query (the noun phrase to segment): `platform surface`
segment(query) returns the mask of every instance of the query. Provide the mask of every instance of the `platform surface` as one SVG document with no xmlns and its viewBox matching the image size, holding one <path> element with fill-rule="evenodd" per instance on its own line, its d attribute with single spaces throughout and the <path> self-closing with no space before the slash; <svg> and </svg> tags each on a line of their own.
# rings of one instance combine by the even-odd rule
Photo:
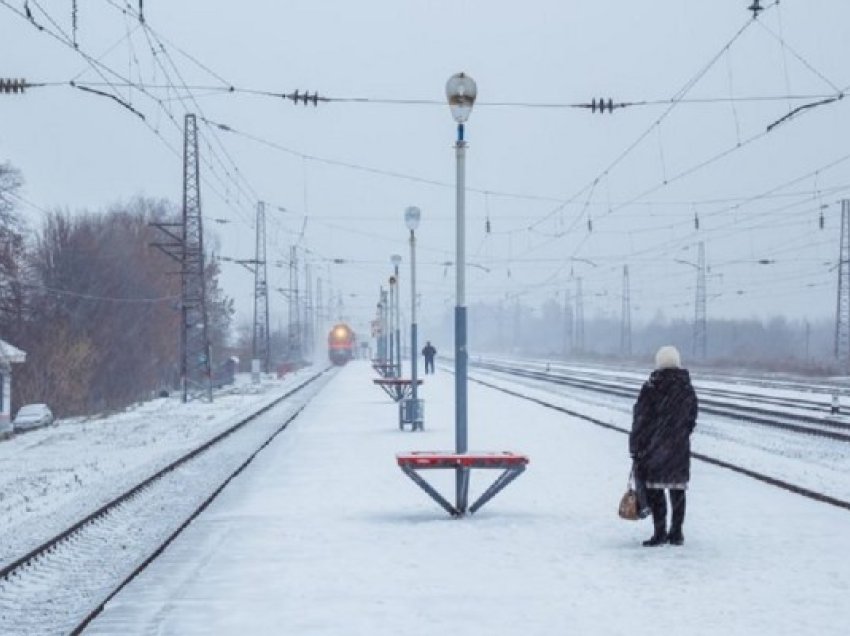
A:
<svg viewBox="0 0 850 636">
<path fill-rule="evenodd" d="M 689 635 L 844 636 L 850 623 L 850 567 L 850 514 L 701 463 L 693 463 L 684 546 L 645 549 L 639 543 L 650 535 L 650 522 L 625 522 L 616 515 L 628 471 L 627 437 L 475 384 L 469 384 L 469 448 L 514 451 L 532 459 L 524 474 L 473 517 L 453 520 L 398 469 L 397 454 L 453 447 L 453 376 L 438 369 L 421 392 L 426 404 L 425 430 L 413 436 L 396 428 L 398 406 L 380 398 L 370 380 L 374 373 L 369 363 L 356 361 L 340 369 L 323 394 L 259 456 L 149 569 L 117 596 L 85 634 L 186 636 L 291 634 L 317 636 L 476 634 L 499 636 L 574 634 L 653 636 L 672 630 Z M 491 471 L 473 471 L 471 499 L 492 479 Z M 450 491 L 454 470 L 437 470 L 428 477 Z M 694 438 L 695 451 L 719 442 L 711 435 Z M 631 416 L 626 408 L 605 416 L 627 422 Z"/>
</svg>

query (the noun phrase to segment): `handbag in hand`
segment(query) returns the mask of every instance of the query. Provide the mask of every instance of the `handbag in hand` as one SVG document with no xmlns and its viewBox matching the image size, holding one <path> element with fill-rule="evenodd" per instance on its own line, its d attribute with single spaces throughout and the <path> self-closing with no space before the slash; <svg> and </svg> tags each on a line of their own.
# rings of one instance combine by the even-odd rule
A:
<svg viewBox="0 0 850 636">
<path fill-rule="evenodd" d="M 620 507 L 617 511 L 622 519 L 626 519 L 630 521 L 636 521 L 645 517 L 649 514 L 649 508 L 646 504 L 646 490 L 642 482 L 637 484 L 635 478 L 635 467 L 632 463 L 632 468 L 629 472 L 629 480 L 626 486 L 626 492 L 620 499 Z M 637 493 L 640 488 L 643 492 Z"/>
<path fill-rule="evenodd" d="M 642 518 L 640 514 L 640 507 L 637 493 L 634 486 L 634 470 L 632 470 L 629 475 L 626 492 L 622 496 L 619 504 L 618 513 L 621 518 L 628 520 L 638 520 Z"/>
</svg>

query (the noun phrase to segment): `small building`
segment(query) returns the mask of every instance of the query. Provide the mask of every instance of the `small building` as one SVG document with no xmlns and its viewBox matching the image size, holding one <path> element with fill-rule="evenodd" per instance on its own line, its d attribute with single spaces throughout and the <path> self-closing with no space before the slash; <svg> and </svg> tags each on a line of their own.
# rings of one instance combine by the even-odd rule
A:
<svg viewBox="0 0 850 636">
<path fill-rule="evenodd" d="M 26 360 L 26 353 L 18 349 L 12 345 L 0 339 L 0 430 L 6 430 L 11 419 L 11 388 L 12 364 L 24 363 Z"/>
</svg>

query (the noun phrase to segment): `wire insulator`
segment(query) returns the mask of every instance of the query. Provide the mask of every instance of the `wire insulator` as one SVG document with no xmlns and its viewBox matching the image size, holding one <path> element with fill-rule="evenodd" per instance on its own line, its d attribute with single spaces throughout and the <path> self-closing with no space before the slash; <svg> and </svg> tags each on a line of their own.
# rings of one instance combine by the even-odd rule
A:
<svg viewBox="0 0 850 636">
<path fill-rule="evenodd" d="M 25 79 L 20 79 L 0 78 L 0 94 L 23 93 L 28 85 Z"/>
</svg>

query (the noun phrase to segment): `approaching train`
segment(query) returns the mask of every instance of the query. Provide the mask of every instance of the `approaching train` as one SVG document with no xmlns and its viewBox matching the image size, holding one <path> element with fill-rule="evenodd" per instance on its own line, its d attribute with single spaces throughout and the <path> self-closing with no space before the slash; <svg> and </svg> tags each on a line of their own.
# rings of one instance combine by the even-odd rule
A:
<svg viewBox="0 0 850 636">
<path fill-rule="evenodd" d="M 356 340 L 356 336 L 353 330 L 347 325 L 343 323 L 338 323 L 330 331 L 328 337 L 328 348 L 329 358 L 332 363 L 336 365 L 344 365 L 355 356 Z"/>
</svg>

